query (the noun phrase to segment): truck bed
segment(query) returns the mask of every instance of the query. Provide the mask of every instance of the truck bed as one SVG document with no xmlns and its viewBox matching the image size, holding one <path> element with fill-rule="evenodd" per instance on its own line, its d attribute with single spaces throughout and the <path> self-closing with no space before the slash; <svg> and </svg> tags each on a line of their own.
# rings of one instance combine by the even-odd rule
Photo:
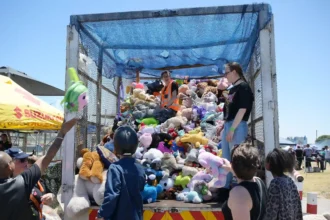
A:
<svg viewBox="0 0 330 220">
<path fill-rule="evenodd" d="M 221 206 L 222 204 L 215 202 L 204 203 L 198 204 L 190 203 L 186 203 L 182 201 L 170 200 L 161 200 L 154 203 L 146 204 L 144 204 L 143 209 L 146 210 L 150 210 L 156 212 L 166 211 L 168 210 L 174 212 L 178 212 L 186 210 L 193 211 L 221 211 Z"/>
</svg>

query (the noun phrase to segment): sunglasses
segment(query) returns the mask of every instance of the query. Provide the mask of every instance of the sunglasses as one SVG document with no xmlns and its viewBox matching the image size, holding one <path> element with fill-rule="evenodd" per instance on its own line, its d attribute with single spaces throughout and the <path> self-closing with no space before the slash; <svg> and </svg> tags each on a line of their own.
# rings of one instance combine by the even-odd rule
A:
<svg viewBox="0 0 330 220">
<path fill-rule="evenodd" d="M 21 162 L 19 163 L 23 163 L 27 162 L 27 158 L 24 158 L 20 159 L 14 159 Z"/>
</svg>

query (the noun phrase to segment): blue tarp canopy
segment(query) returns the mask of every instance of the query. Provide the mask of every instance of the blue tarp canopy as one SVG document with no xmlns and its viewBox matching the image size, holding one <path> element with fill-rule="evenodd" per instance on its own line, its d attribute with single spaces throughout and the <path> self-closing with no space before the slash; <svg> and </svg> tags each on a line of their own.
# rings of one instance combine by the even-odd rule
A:
<svg viewBox="0 0 330 220">
<path fill-rule="evenodd" d="M 77 15 L 71 16 L 71 25 L 74 25 L 79 33 L 81 42 L 88 56 L 92 58 L 98 66 L 103 76 L 110 78 L 117 76 L 128 78 L 134 78 L 136 71 L 153 76 L 159 76 L 162 69 L 166 69 L 176 71 L 173 75 L 180 76 L 188 75 L 195 78 L 218 75 L 223 72 L 223 65 L 228 62 L 235 61 L 240 63 L 245 71 L 247 68 L 261 29 L 267 24 L 272 16 L 270 6 L 265 4 L 230 6 L 186 9 L 155 11 L 145 11 L 87 15 Z"/>
</svg>

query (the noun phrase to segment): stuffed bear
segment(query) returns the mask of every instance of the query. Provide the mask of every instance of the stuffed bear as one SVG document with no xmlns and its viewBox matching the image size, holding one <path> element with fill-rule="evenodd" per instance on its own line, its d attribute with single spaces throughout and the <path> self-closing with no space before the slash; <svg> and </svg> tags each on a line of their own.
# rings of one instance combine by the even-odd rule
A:
<svg viewBox="0 0 330 220">
<path fill-rule="evenodd" d="M 84 149 L 83 159 L 81 167 L 79 173 L 80 178 L 84 179 L 85 180 L 89 180 L 94 183 L 99 183 L 103 182 L 103 177 L 102 173 L 104 168 L 104 164 L 101 162 L 101 158 L 97 152 L 91 152 L 87 149 L 88 150 Z"/>
<path fill-rule="evenodd" d="M 107 171 L 103 171 L 102 176 L 103 182 L 99 184 L 92 183 L 91 181 L 86 181 L 79 177 L 79 173 L 75 177 L 73 193 L 72 197 L 69 202 L 67 207 L 66 208 L 65 212 L 68 217 L 68 219 L 81 219 L 82 217 L 83 216 L 87 214 L 91 205 L 91 199 L 94 200 L 97 205 L 101 205 L 103 202 L 104 198 L 105 184 L 107 175 Z"/>
<path fill-rule="evenodd" d="M 161 125 L 161 129 L 165 131 L 166 131 L 171 128 L 176 128 L 183 127 L 185 124 L 186 126 L 187 120 L 188 122 L 187 118 L 186 118 L 182 116 L 177 116 L 170 118 L 167 120 L 162 124 Z"/>
<path fill-rule="evenodd" d="M 161 159 L 163 158 L 163 154 L 160 150 L 153 148 L 149 149 L 143 156 L 143 159 L 142 164 L 145 160 L 146 161 L 150 163 L 154 163 L 152 162 L 157 159 Z"/>
<path fill-rule="evenodd" d="M 177 164 L 177 162 L 174 156 L 170 153 L 166 152 L 161 160 L 162 162 L 162 164 L 161 169 L 167 173 L 168 175 L 174 171 L 175 170 L 182 170 L 183 166 L 182 164 Z"/>
</svg>

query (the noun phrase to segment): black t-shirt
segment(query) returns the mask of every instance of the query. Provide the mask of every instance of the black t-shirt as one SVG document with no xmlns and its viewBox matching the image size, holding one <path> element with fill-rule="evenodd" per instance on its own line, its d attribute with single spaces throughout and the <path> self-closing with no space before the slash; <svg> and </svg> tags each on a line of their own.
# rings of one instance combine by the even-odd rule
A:
<svg viewBox="0 0 330 220">
<path fill-rule="evenodd" d="M 7 141 L 6 142 L 0 141 L 0 151 L 4 151 L 7 150 L 12 147 L 12 144 Z"/>
<path fill-rule="evenodd" d="M 237 112 L 238 114 L 239 109 L 246 109 L 246 113 L 244 114 L 243 121 L 248 121 L 252 108 L 254 100 L 254 96 L 250 87 L 246 82 L 243 82 L 239 84 L 232 87 L 229 92 L 227 105 L 226 108 L 225 120 L 228 121 L 232 121 L 235 119 Z"/>
<path fill-rule="evenodd" d="M 296 156 L 298 158 L 303 158 L 303 150 L 299 148 L 295 150 Z"/>
<path fill-rule="evenodd" d="M 41 173 L 40 169 L 37 165 L 33 165 L 33 166 L 25 171 L 20 175 L 14 178 L 6 179 L 0 179 L 0 220 L 30 220 L 32 215 L 32 211 L 29 204 L 29 200 L 30 194 L 35 185 L 41 177 Z"/>
</svg>

